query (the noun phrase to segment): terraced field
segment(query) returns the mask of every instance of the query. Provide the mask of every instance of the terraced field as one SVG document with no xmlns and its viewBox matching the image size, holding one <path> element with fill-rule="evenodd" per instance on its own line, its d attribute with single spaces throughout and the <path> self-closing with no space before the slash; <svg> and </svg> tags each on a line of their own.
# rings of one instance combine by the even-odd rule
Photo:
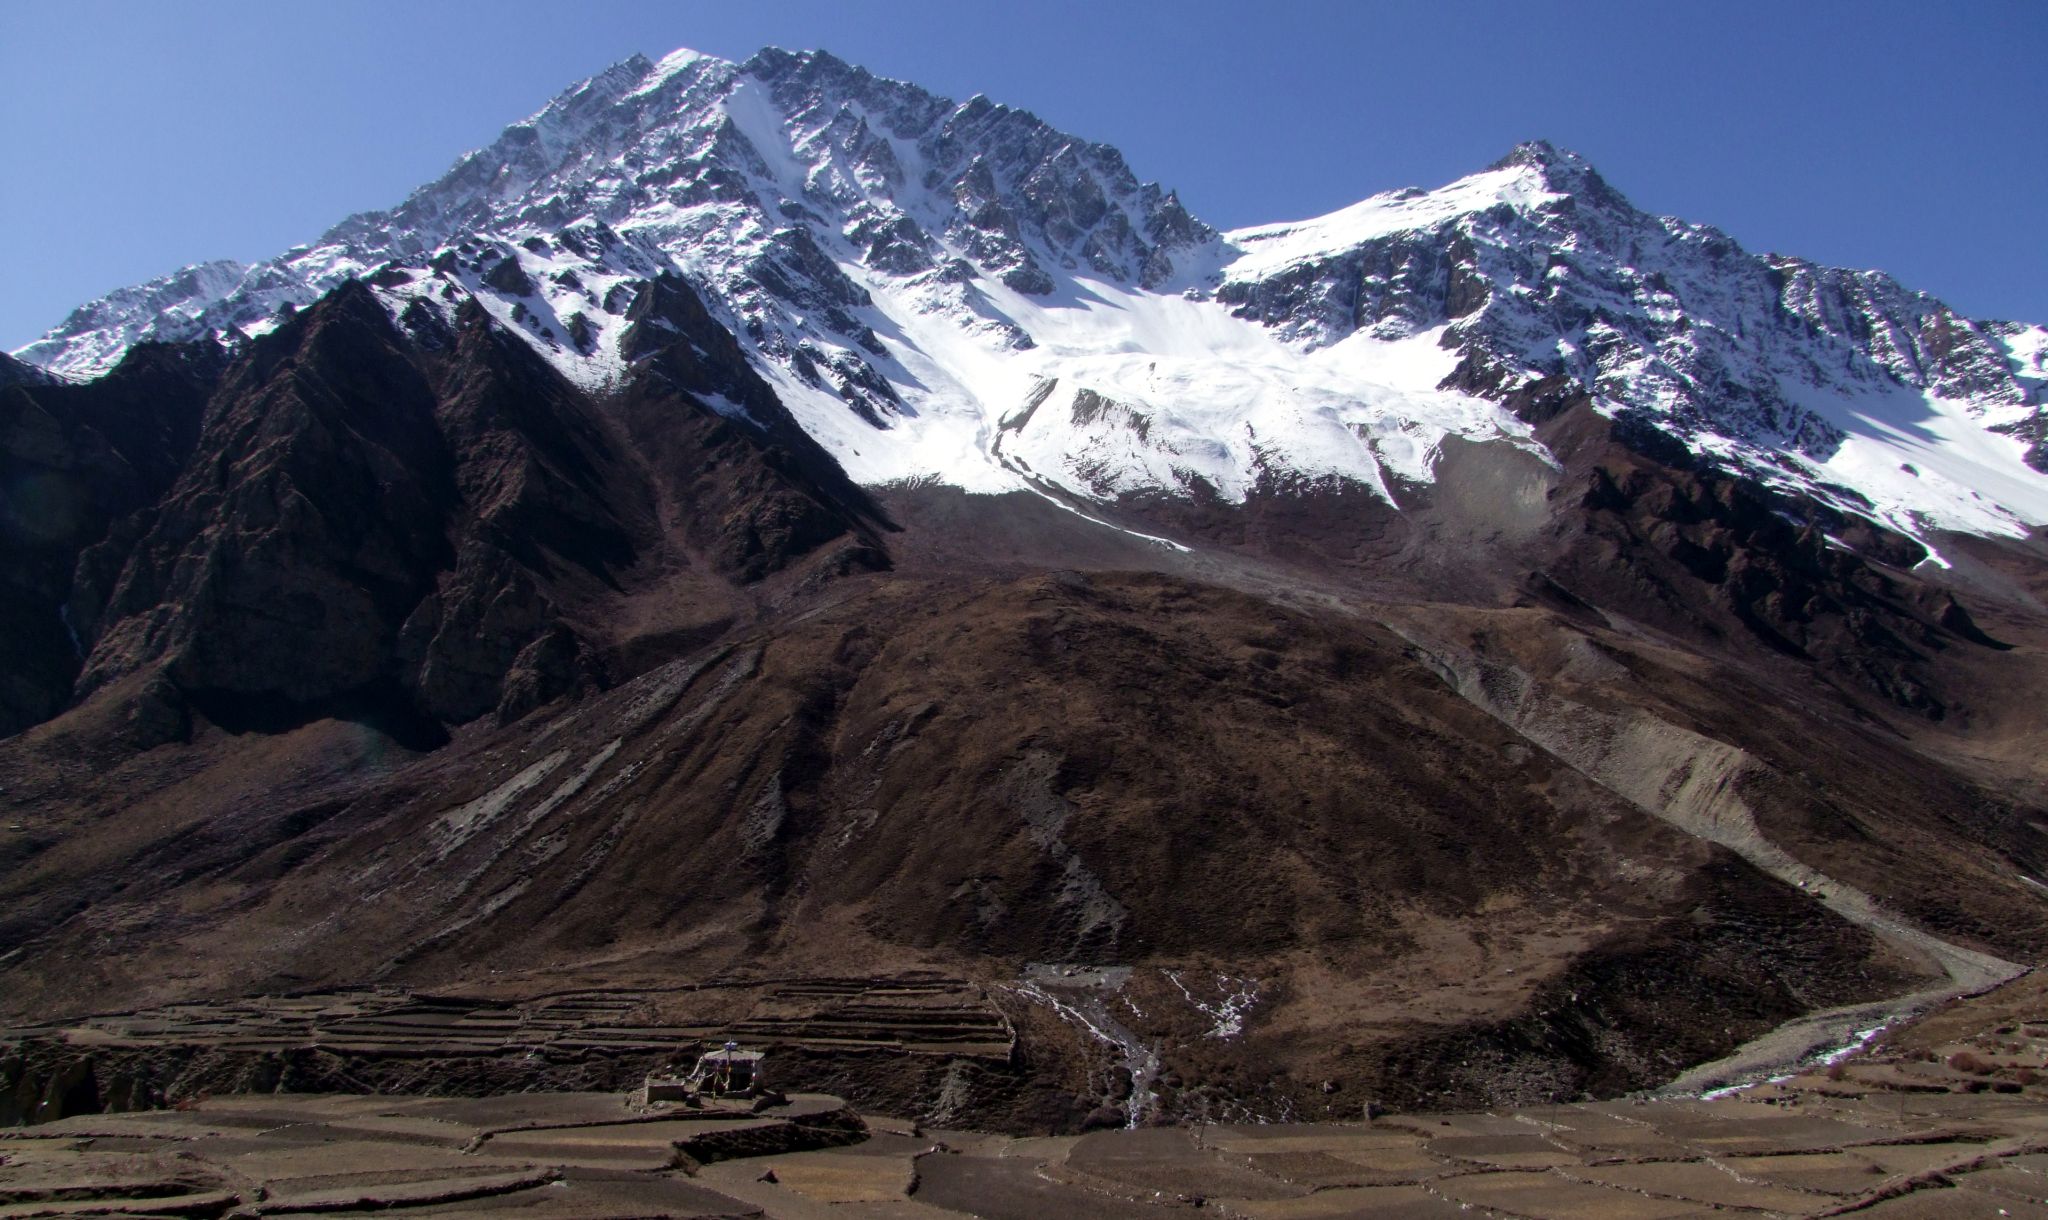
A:
<svg viewBox="0 0 2048 1220">
<path fill-rule="evenodd" d="M 0 1031 L 13 1039 L 60 1033 L 75 1040 L 140 1045 L 203 1041 L 219 1047 L 258 1050 L 318 1045 L 338 1052 L 383 1053 L 469 1051 L 491 1054 L 511 1046 L 640 1051 L 685 1049 L 730 1033 L 781 1042 L 837 1045 L 942 1046 L 949 1053 L 1006 1055 L 1013 1034 L 1002 1015 L 965 981 L 935 974 L 879 978 L 814 978 L 785 981 L 710 982 L 664 991 L 614 990 L 573 991 L 520 1001 L 416 994 L 389 987 L 167 1007 L 97 1016 L 74 1024 Z M 740 1020 L 649 1021 L 651 1011 L 689 1008 L 692 996 L 721 993 L 753 1001 L 756 1009 Z"/>
<path fill-rule="evenodd" d="M 0 1217 L 81 1215 L 234 1217 L 381 1214 L 422 1219 L 494 1214 L 555 1218 L 693 1217 L 1142 1217 L 1191 1208 L 1257 1220 L 1362 1216 L 1592 1217 L 1661 1220 L 1708 1215 L 1925 1217 L 2048 1216 L 2048 1101 L 2029 1088 L 2011 1095 L 1848 1086 L 1823 1072 L 1713 1101 L 1663 1099 L 1545 1107 L 1515 1112 L 1383 1117 L 1356 1124 L 1158 1128 L 1032 1139 L 922 1129 L 904 1120 L 858 1119 L 831 1097 L 803 1096 L 760 1112 L 643 1108 L 616 1094 L 546 1094 L 470 1099 L 268 1095 L 210 1098 L 179 1111 L 77 1117 L 11 1132 L 0 1140 Z"/>
<path fill-rule="evenodd" d="M 205 1100 L 179 1111 L 76 1117 L 22 1130 L 0 1146 L 0 1216 L 296 1216 L 387 1211 L 413 1217 L 513 1213 L 556 1216 L 699 1216 L 748 1214 L 752 1210 L 691 1182 L 687 1171 L 725 1156 L 794 1151 L 855 1142 L 867 1134 L 860 1120 L 836 1098 L 803 1094 L 766 1108 L 648 1109 L 614 1094 L 550 1094 L 480 1099 L 246 1095 Z"/>
<path fill-rule="evenodd" d="M 1639 1098 L 1477 1113 L 1360 1116 L 1354 1123 L 1162 1127 L 1025 1138 L 936 1129 L 907 1118 L 859 1117 L 836 1098 L 804 1094 L 763 1109 L 648 1107 L 621 1093 L 541 1093 L 483 1098 L 269 1095 L 204 1098 L 172 1111 L 79 1116 L 0 1133 L 0 1217 L 73 1215 L 234 1217 L 381 1214 L 402 1220 L 507 1214 L 543 1220 L 624 1220 L 628 1217 L 927 1218 L 1134 1220 L 1193 1209 L 1250 1220 L 1319 1220 L 1337 1217 L 1490 1217 L 1670 1220 L 1717 1216 L 2048 1217 L 2048 980 L 2032 975 L 1885 1034 L 1856 1056 L 1722 1096 Z M 876 994 L 833 986 L 779 992 L 791 1007 L 823 994 L 879 1005 Z M 383 1021 L 380 1038 L 422 1009 L 403 1005 L 356 1015 Z"/>
<path fill-rule="evenodd" d="M 691 1061 L 702 1050 L 731 1038 L 776 1049 L 782 1087 L 804 1087 L 806 1075 L 828 1075 L 848 1057 L 917 1063 L 900 1074 L 916 1077 L 933 1063 L 1008 1064 L 1016 1036 L 1008 1020 L 975 985 L 931 973 L 882 977 L 720 982 L 662 990 L 586 990 L 512 999 L 413 994 L 399 989 L 359 989 L 105 1014 L 73 1023 L 0 1032 L 0 1122 L 40 1122 L 107 1109 L 149 1109 L 202 1094 L 261 1089 L 481 1095 L 532 1090 L 625 1090 L 648 1072 Z"/>
<path fill-rule="evenodd" d="M 850 978 L 807 979 L 769 988 L 756 1014 L 729 1026 L 726 1033 L 745 1040 L 819 1047 L 880 1045 L 933 1054 L 1008 1057 L 1015 1034 L 1003 1014 L 955 980 L 931 976 L 877 980 Z"/>
</svg>

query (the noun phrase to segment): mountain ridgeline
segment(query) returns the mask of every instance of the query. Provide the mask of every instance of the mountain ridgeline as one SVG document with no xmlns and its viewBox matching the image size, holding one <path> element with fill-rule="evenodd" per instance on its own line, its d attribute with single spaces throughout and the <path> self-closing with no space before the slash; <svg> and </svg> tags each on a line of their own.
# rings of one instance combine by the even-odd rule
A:
<svg viewBox="0 0 2048 1220">
<path fill-rule="evenodd" d="M 1356 1114 L 1361 1104 L 1483 1106 L 1644 1089 L 1812 1010 L 1983 985 L 2048 952 L 2041 684 L 2047 639 L 2048 329 L 1968 318 L 1883 276 L 1749 254 L 1714 229 L 1640 212 L 1578 156 L 1536 142 L 1445 188 L 1390 193 L 1313 220 L 1219 232 L 1108 149 L 981 97 L 960 104 L 819 54 L 768 50 L 741 64 L 690 53 L 628 60 L 573 88 L 405 200 L 256 266 L 212 262 L 90 302 L 0 367 L 0 1020 L 54 1021 L 94 1011 L 365 986 L 522 1000 L 581 988 L 698 996 L 694 1028 L 779 1028 L 859 1100 L 1019 1131 L 1099 1122 Z M 1015 1036 L 1006 1059 L 888 1045 L 907 1067 L 886 1073 L 721 988 L 944 976 Z M 448 1088 L 532 1085 L 505 1063 Z"/>
</svg>

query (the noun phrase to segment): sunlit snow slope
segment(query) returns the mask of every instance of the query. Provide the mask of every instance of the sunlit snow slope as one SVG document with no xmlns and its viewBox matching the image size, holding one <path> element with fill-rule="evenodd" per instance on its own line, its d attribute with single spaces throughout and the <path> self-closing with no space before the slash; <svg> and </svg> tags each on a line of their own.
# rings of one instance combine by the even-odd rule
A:
<svg viewBox="0 0 2048 1220">
<path fill-rule="evenodd" d="M 1032 486 L 1086 500 L 1143 492 L 1243 497 L 1344 479 L 1398 503 L 1402 484 L 1428 484 L 1446 435 L 1536 445 L 1497 401 L 1540 378 L 1569 378 L 1609 413 L 1638 416 L 1720 463 L 1922 537 L 1939 528 L 2012 535 L 2048 521 L 2044 404 L 2048 396 L 2048 332 L 2039 326 L 1972 321 L 1882 275 L 1749 255 L 1719 231 L 1638 212 L 1576 156 L 1536 143 L 1444 189 L 1383 195 L 1317 219 L 1217 234 L 1157 186 L 1138 182 L 1119 155 L 980 97 L 958 104 L 819 54 L 768 50 L 739 65 L 683 50 L 656 63 L 636 57 L 574 87 L 390 211 L 353 216 L 315 242 L 253 267 L 211 262 L 88 304 L 18 356 L 69 377 L 103 372 L 138 340 L 253 335 L 350 277 L 363 278 L 414 328 L 474 297 L 578 383 L 599 390 L 622 373 L 623 318 L 642 283 L 662 271 L 683 274 L 704 290 L 802 423 L 860 482 L 935 479 L 980 492 Z"/>
</svg>

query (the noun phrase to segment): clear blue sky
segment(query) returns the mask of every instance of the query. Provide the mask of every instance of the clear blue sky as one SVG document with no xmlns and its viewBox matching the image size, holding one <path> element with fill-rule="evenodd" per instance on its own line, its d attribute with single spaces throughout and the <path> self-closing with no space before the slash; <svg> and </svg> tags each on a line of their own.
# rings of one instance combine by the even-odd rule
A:
<svg viewBox="0 0 2048 1220">
<path fill-rule="evenodd" d="M 1722 226 L 1749 247 L 1888 271 L 1974 315 L 2048 321 L 2048 0 L 1620 3 L 1123 0 L 842 0 L 533 2 L 209 0 L 205 3 L 0 0 L 0 278 L 0 348 L 27 343 L 83 299 L 211 257 L 257 260 L 312 237 L 350 212 L 391 204 L 569 84 L 637 51 L 656 57 L 680 45 L 737 59 L 766 44 L 818 48 L 959 99 L 977 92 L 1032 110 L 1061 128 L 1122 147 L 1138 174 L 1176 188 L 1195 213 L 1222 227 L 1310 216 L 1400 185 L 1434 186 L 1480 168 L 1525 138 L 1542 137 L 1584 154 L 1640 206 Z"/>
</svg>

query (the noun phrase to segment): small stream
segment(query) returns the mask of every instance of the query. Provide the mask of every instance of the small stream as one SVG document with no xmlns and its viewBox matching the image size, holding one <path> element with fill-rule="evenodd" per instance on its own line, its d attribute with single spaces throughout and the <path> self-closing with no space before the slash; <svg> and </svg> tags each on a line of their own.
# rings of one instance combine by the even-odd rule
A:
<svg viewBox="0 0 2048 1220">
<path fill-rule="evenodd" d="M 1129 1074 L 1129 1094 L 1119 1102 L 1113 1095 L 1113 1087 L 1105 1090 L 1105 1104 L 1121 1105 L 1128 1130 L 1140 1127 L 1150 1117 L 1160 1100 L 1153 1086 L 1161 1069 L 1158 1045 L 1141 1037 L 1113 1016 L 1110 1005 L 1121 998 L 1132 972 L 1130 967 L 1085 967 L 1049 964 L 1028 965 L 1023 978 L 1012 990 L 1023 997 L 1050 1007 L 1061 1019 L 1076 1026 L 1110 1049 L 1117 1065 Z"/>
<path fill-rule="evenodd" d="M 1813 1067 L 1826 1067 L 1851 1056 L 1893 1026 L 1915 1018 L 1957 993 L 1952 987 L 1913 993 L 1889 1000 L 1824 1010 L 1793 1019 L 1740 1046 L 1723 1058 L 1696 1066 L 1654 1091 L 1653 1095 L 1666 1097 L 1695 1096 L 1710 1100 Z"/>
<path fill-rule="evenodd" d="M 1220 974 L 1216 975 L 1216 984 L 1222 997 L 1217 1003 L 1206 1003 L 1196 998 L 1184 982 L 1180 971 L 1169 970 L 1162 973 L 1180 992 L 1190 1006 L 1214 1022 L 1213 1026 L 1204 1036 L 1209 1038 L 1228 1039 L 1239 1036 L 1243 1031 L 1245 1018 L 1259 999 L 1257 980 Z"/>
</svg>

